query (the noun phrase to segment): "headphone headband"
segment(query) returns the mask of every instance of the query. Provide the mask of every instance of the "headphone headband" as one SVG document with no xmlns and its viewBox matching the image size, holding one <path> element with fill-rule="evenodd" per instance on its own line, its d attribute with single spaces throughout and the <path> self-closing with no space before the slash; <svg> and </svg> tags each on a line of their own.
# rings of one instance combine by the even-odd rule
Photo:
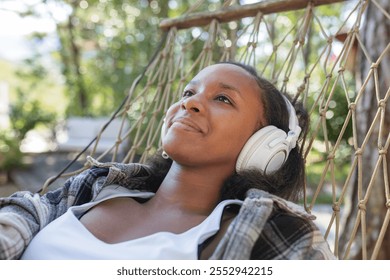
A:
<svg viewBox="0 0 390 280">
<path fill-rule="evenodd" d="M 289 131 L 287 134 L 287 140 L 290 144 L 290 151 L 294 148 L 295 148 L 297 141 L 301 132 L 301 127 L 299 126 L 299 122 L 296 113 L 295 109 L 289 100 L 283 95 L 282 95 L 286 103 L 288 112 L 289 114 Z"/>
</svg>

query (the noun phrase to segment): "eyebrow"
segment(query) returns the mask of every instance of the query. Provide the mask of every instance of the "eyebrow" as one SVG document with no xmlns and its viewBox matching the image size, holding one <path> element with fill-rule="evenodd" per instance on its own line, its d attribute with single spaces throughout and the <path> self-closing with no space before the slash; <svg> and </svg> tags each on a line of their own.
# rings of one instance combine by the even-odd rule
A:
<svg viewBox="0 0 390 280">
<path fill-rule="evenodd" d="M 235 87 L 231 85 L 223 83 L 219 83 L 219 86 L 222 88 L 234 91 L 240 94 L 241 95 L 240 89 L 239 91 L 236 87 Z"/>
<path fill-rule="evenodd" d="M 218 84 L 220 88 L 226 89 L 235 92 L 239 96 L 242 98 L 242 94 L 240 90 L 237 88 L 231 85 L 221 82 Z M 193 85 L 195 86 L 199 84 L 201 82 L 198 80 L 192 80 L 187 84 L 189 85 Z"/>
<path fill-rule="evenodd" d="M 192 81 L 188 82 L 188 85 L 195 85 L 199 84 L 199 81 L 197 80 L 190 80 Z"/>
</svg>

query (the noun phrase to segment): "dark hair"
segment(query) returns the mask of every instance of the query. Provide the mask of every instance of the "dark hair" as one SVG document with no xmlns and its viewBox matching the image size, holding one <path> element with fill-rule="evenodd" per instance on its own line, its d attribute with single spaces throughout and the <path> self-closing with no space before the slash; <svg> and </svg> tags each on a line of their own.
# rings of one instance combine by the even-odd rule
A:
<svg viewBox="0 0 390 280">
<path fill-rule="evenodd" d="M 228 199 L 244 199 L 247 191 L 252 188 L 260 189 L 289 200 L 296 201 L 300 196 L 303 190 L 305 175 L 305 165 L 300 145 L 296 145 L 291 151 L 287 160 L 279 170 L 271 174 L 264 174 L 261 170 L 252 169 L 241 171 L 230 176 L 225 182 L 221 191 L 221 200 Z M 283 95 L 291 101 L 291 98 L 286 94 L 282 93 L 271 83 L 258 75 L 256 70 L 252 67 L 241 63 L 233 62 L 218 62 L 236 65 L 247 71 L 256 81 L 260 89 L 259 93 L 261 100 L 264 105 L 264 116 L 266 121 L 266 125 L 273 125 L 283 130 L 287 133 L 289 130 L 289 115 L 285 113 L 288 111 Z M 154 173 L 153 179 L 148 183 L 153 185 L 158 188 L 169 169 L 172 162 L 170 159 L 166 160 L 161 157 L 161 153 L 158 153 L 147 162 L 152 169 Z M 308 115 L 301 103 L 293 102 L 300 125 L 302 129 L 301 136 L 306 134 L 308 123 Z"/>
</svg>

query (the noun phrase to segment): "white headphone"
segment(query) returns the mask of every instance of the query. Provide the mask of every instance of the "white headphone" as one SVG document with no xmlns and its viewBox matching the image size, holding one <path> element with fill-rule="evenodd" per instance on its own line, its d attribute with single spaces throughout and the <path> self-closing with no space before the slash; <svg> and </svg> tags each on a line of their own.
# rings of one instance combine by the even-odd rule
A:
<svg viewBox="0 0 390 280">
<path fill-rule="evenodd" d="M 236 164 L 236 172 L 251 168 L 259 169 L 268 174 L 277 171 L 286 161 L 290 152 L 295 146 L 301 131 L 294 107 L 287 98 L 283 96 L 286 102 L 289 113 L 289 131 L 286 135 L 286 132 L 272 125 L 266 126 L 262 128 L 250 137 L 242 149 L 238 157 Z"/>
</svg>

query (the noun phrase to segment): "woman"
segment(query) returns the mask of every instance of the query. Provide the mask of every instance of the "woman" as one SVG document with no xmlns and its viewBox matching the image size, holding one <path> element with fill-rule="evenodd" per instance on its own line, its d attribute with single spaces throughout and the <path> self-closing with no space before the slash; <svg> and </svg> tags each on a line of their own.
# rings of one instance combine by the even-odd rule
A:
<svg viewBox="0 0 390 280">
<path fill-rule="evenodd" d="M 42 197 L 24 193 L 17 193 L 0 201 L 1 210 L 0 215 L 0 250 L 2 258 L 43 259 L 267 259 L 330 259 L 334 258 L 319 231 L 301 208 L 285 199 L 296 199 L 299 195 L 304 174 L 304 166 L 297 141 L 301 128 L 306 131 L 306 116 L 300 113 L 300 125 L 290 102 L 268 82 L 258 76 L 252 68 L 238 63 L 219 63 L 202 69 L 189 83 L 185 89 L 181 100 L 171 106 L 166 115 L 162 133 L 162 155 L 159 160 L 153 159 L 148 165 L 108 163 L 103 164 L 90 159 L 94 167 L 68 180 L 64 187 Z"/>
</svg>

